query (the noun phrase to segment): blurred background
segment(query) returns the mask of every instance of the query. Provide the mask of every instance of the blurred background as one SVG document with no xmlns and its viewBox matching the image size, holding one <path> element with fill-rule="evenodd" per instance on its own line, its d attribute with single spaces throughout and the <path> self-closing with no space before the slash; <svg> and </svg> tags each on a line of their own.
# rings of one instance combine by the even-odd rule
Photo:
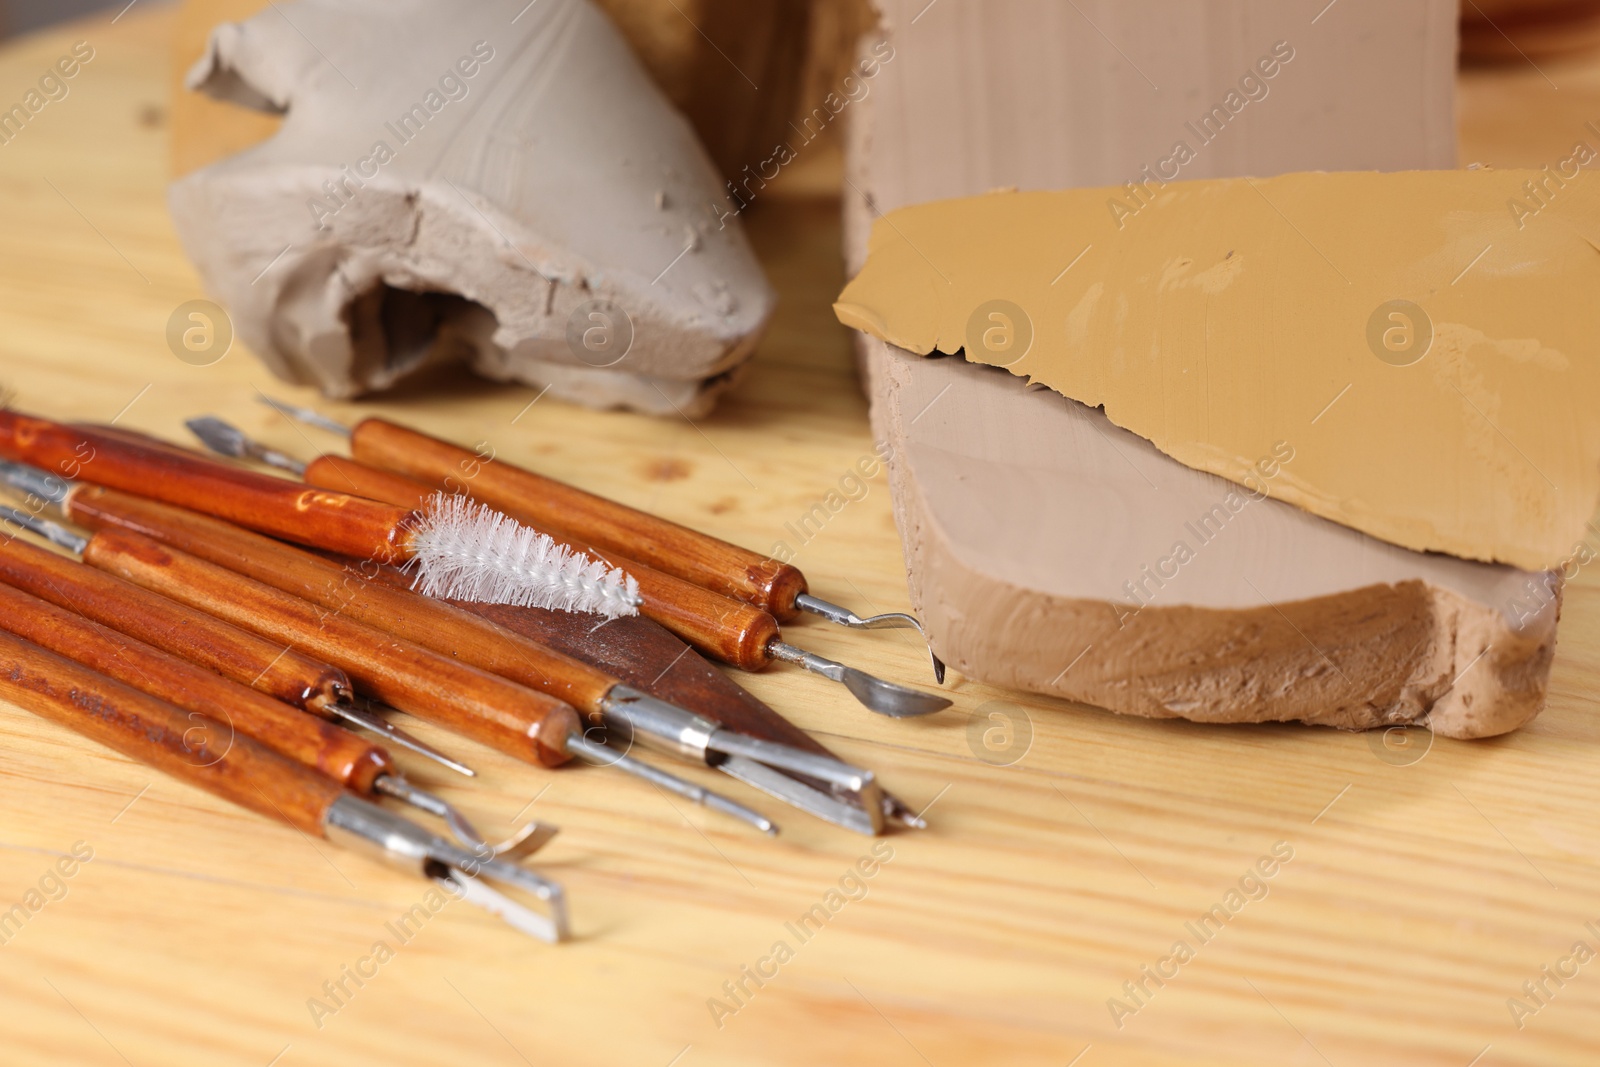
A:
<svg viewBox="0 0 1600 1067">
<path fill-rule="evenodd" d="M 0 0 L 0 37 L 23 33 L 60 21 L 68 20 L 92 12 L 127 4 L 127 0 Z"/>
<path fill-rule="evenodd" d="M 1600 47 L 1600 0 L 1462 0 L 1462 57 L 1467 62 L 1487 62 Z M 152 3 L 156 0 L 55 0 L 0 0 L 0 37 L 17 34 L 98 10 L 130 8 L 134 3 Z M 759 17 L 770 17 L 772 8 L 793 8 L 795 0 L 754 0 L 747 7 Z M 626 23 L 628 8 L 649 7 L 632 0 L 602 4 L 610 9 L 614 18 Z M 813 7 L 838 9 L 840 0 L 810 0 Z"/>
</svg>

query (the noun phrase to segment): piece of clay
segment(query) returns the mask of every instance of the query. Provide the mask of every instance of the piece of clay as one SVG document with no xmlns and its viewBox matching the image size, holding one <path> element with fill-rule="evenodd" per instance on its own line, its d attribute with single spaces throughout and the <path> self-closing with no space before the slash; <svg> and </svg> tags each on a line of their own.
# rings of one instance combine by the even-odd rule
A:
<svg viewBox="0 0 1600 1067">
<path fill-rule="evenodd" d="M 587 0 L 450 4 L 432 0 L 310 0 L 273 6 L 245 23 L 219 25 L 188 84 L 217 97 L 286 115 L 273 139 L 175 181 L 168 196 L 179 234 L 210 289 L 231 310 L 238 335 L 280 375 L 341 397 L 384 388 L 427 366 L 462 361 L 488 377 L 550 387 L 552 395 L 591 404 L 691 415 L 706 410 L 751 352 L 774 299 L 721 191 L 722 184 L 685 121 L 668 105 L 612 26 Z"/>
<path fill-rule="evenodd" d="M 1044 384 L 1094 407 L 1190 466 L 1248 484 L 1258 460 L 1282 440 L 1293 444 L 1297 462 L 1268 485 L 1271 495 L 1400 545 L 1536 569 L 1556 565 L 1582 537 L 1600 498 L 1600 186 L 1573 164 L 1568 181 L 1552 170 L 1308 174 L 1171 183 L 1142 197 L 1126 187 L 997 194 L 902 208 L 875 227 L 867 262 L 835 306 L 842 320 L 906 350 L 956 352 Z"/>
<path fill-rule="evenodd" d="M 884 410 L 877 417 L 893 449 L 896 508 L 913 576 L 913 604 L 949 665 L 992 683 L 1080 700 L 1124 713 L 1209 721 L 1299 721 L 1350 728 L 1423 721 L 1444 737 L 1478 737 L 1507 732 L 1534 716 L 1543 705 L 1559 610 L 1560 577 L 1401 549 L 1176 462 L 1094 410 L 1046 390 L 1030 390 L 1003 372 L 951 358 L 929 360 L 873 342 Z M 1302 458 L 1286 441 L 1263 456 L 1262 487 L 1290 474 Z M 1596 556 L 1597 533 L 1585 558 Z"/>
<path fill-rule="evenodd" d="M 876 436 L 891 444 L 890 487 L 907 558 L 910 595 L 940 655 L 975 679 L 1143 714 L 1219 722 L 1298 718 L 1351 727 L 1422 720 L 1455 737 L 1507 731 L 1538 711 L 1546 687 L 1557 607 L 1552 577 L 1395 548 L 1271 499 L 1229 508 L 1233 484 L 1187 468 L 1092 411 L 998 369 L 901 352 L 858 334 Z M 1337 6 L 1309 33 L 1302 11 L 1248 0 L 1189 7 L 1139 0 L 1095 9 L 1098 26 L 1114 40 L 1142 42 L 1123 59 L 1072 10 L 1041 0 L 985 7 L 972 0 L 943 0 L 923 14 L 920 0 L 882 0 L 895 55 L 850 117 L 846 195 L 847 259 L 859 267 L 876 211 L 993 189 L 1107 185 L 1171 154 L 1175 136 L 1199 150 L 1181 171 L 1188 177 L 1320 168 L 1449 166 L 1453 161 L 1454 3 L 1379 8 Z M 1253 98 L 1204 144 L 1185 127 L 1282 38 L 1293 38 L 1295 59 L 1251 83 Z M 1269 486 L 1301 462 L 1273 455 L 1268 445 Z M 1135 31 L 1156 18 L 1168 31 L 1159 37 Z M 1071 266 L 1082 246 L 1068 249 L 1052 276 Z M 1140 69 L 1161 78 L 1157 94 Z M 1593 561 L 1590 548 L 1569 566 Z"/>
</svg>

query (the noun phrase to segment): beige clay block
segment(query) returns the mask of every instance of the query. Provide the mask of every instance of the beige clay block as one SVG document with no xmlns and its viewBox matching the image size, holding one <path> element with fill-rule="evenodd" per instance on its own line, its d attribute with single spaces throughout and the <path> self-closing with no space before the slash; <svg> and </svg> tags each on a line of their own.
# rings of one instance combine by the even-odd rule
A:
<svg viewBox="0 0 1600 1067">
<path fill-rule="evenodd" d="M 1571 556 L 1600 498 L 1600 177 L 1574 162 L 1565 181 L 1537 172 L 1316 173 L 1172 183 L 1138 197 L 1125 188 L 995 194 L 901 208 L 874 225 L 867 263 L 835 305 L 841 321 L 913 353 L 956 352 L 1033 379 L 1105 413 L 1186 465 L 1242 483 L 1260 484 L 1256 464 L 1282 441 L 1295 448 L 1295 462 L 1265 484 L 1270 495 L 1397 545 L 1539 570 Z M 1399 299 L 1420 307 L 1391 320 L 1384 305 Z"/>
<path fill-rule="evenodd" d="M 866 338 L 873 366 L 874 429 L 891 444 L 895 509 L 911 572 L 913 603 L 940 654 L 960 672 L 996 684 L 1090 703 L 1126 714 L 1210 722 L 1300 721 L 1349 729 L 1423 722 L 1442 737 L 1471 738 L 1505 733 L 1533 718 L 1543 705 L 1555 643 L 1561 584 L 1559 576 L 1402 549 L 1180 464 L 1091 408 L 958 358 L 926 359 Z M 1290 474 L 1304 457 L 1281 446 L 1266 466 L 1263 488 Z M 1595 559 L 1591 546 L 1572 568 Z"/>
</svg>

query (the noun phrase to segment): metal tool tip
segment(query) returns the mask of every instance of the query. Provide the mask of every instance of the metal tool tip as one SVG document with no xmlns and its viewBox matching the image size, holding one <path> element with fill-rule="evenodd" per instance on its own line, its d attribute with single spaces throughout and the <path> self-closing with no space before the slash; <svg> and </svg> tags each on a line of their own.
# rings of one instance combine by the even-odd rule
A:
<svg viewBox="0 0 1600 1067">
<path fill-rule="evenodd" d="M 779 832 L 778 826 L 758 812 L 710 790 L 705 790 L 699 801 L 703 806 L 741 820 L 765 834 L 776 837 Z"/>
<path fill-rule="evenodd" d="M 244 434 L 236 428 L 220 419 L 213 416 L 201 416 L 186 420 L 185 425 L 206 447 L 217 453 L 234 458 L 244 458 L 247 454 L 247 440 Z"/>
<path fill-rule="evenodd" d="M 943 685 L 945 680 L 946 664 L 930 649 L 930 658 L 932 662 L 933 669 L 936 680 L 936 684 Z"/>
<path fill-rule="evenodd" d="M 258 392 L 258 400 L 282 414 L 297 421 L 323 429 L 331 433 L 347 436 L 351 434 L 350 428 L 312 409 L 272 398 Z"/>
</svg>

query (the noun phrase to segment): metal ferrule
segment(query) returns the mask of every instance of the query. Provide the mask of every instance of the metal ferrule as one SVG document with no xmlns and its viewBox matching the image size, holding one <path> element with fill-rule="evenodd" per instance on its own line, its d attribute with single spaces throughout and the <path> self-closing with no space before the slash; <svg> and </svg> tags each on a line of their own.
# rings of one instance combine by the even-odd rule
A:
<svg viewBox="0 0 1600 1067">
<path fill-rule="evenodd" d="M 722 728 L 720 723 L 690 712 L 625 685 L 616 685 L 602 698 L 601 709 L 607 726 L 617 731 L 623 739 L 657 750 L 683 756 L 698 762 L 708 762 L 709 743 L 713 734 Z"/>
<path fill-rule="evenodd" d="M 75 487 L 75 483 L 60 476 L 35 467 L 10 461 L 0 460 L 0 479 L 13 488 L 41 499 L 52 505 L 60 506 L 65 501 Z"/>
<path fill-rule="evenodd" d="M 847 668 L 842 664 L 781 641 L 773 641 L 768 647 L 769 654 L 775 658 L 795 664 L 807 670 L 829 678 L 835 681 L 843 681 Z"/>
<path fill-rule="evenodd" d="M 35 534 L 75 555 L 81 555 L 87 547 L 88 540 L 62 525 L 42 518 L 27 510 L 6 506 L 0 506 L 0 521 L 12 524 Z"/>
<path fill-rule="evenodd" d="M 456 866 L 450 852 L 459 852 L 470 858 L 470 854 L 455 848 L 436 835 L 399 815 L 353 795 L 344 795 L 329 808 L 324 820 L 325 831 L 331 841 L 366 853 L 395 868 L 423 876 L 438 874 L 437 866 Z"/>
</svg>

